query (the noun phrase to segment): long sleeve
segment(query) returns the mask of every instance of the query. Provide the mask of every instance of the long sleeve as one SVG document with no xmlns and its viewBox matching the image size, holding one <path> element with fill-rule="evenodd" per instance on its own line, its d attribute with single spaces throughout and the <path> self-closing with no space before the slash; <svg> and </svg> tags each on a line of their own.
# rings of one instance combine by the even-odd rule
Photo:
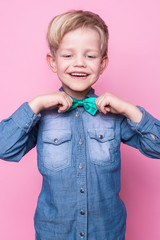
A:
<svg viewBox="0 0 160 240">
<path fill-rule="evenodd" d="M 36 124 L 40 118 L 42 116 L 39 114 L 37 115 L 33 113 L 31 109 L 28 104 L 29 103 L 25 103 L 19 107 L 8 119 L 3 120 L 0 124 L 0 158 L 4 160 L 17 162 L 30 150 L 36 145 L 37 133 L 37 128 Z"/>
<path fill-rule="evenodd" d="M 157 120 L 141 107 L 139 107 L 143 115 L 141 121 L 138 123 L 131 122 L 129 119 L 124 118 L 124 119 L 121 124 L 121 136 L 122 142 L 136 148 L 145 155 L 151 158 L 160 158 L 160 121 Z"/>
</svg>

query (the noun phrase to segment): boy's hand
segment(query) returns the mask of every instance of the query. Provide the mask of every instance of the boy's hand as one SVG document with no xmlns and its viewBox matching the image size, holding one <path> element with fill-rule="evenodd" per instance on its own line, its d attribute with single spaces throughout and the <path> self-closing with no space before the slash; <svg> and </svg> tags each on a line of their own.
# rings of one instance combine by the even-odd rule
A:
<svg viewBox="0 0 160 240">
<path fill-rule="evenodd" d="M 117 114 L 121 114 L 125 116 L 131 120 L 131 121 L 136 122 L 140 122 L 141 118 L 142 118 L 142 114 L 140 110 L 135 106 L 117 97 L 110 93 L 105 93 L 99 97 L 95 100 L 95 103 L 99 111 L 105 113 L 103 114 L 107 114 L 109 112 Z"/>
<path fill-rule="evenodd" d="M 72 105 L 73 99 L 68 95 L 64 92 L 61 91 L 57 92 L 49 94 L 39 96 L 33 99 L 28 103 L 34 113 L 37 114 L 41 111 L 45 109 L 49 109 L 53 108 L 58 107 L 58 112 L 61 113 L 66 112 Z"/>
</svg>

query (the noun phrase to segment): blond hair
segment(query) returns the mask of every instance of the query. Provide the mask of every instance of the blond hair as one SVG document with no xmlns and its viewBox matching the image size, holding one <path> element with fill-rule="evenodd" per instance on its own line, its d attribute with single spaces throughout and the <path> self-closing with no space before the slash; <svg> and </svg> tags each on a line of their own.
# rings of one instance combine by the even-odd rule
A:
<svg viewBox="0 0 160 240">
<path fill-rule="evenodd" d="M 99 33 L 101 41 L 101 48 L 102 56 L 103 58 L 108 56 L 108 39 L 109 35 L 108 33 L 108 29 L 105 23 L 100 17 L 100 16 L 92 12 L 88 11 L 76 10 L 72 10 L 57 16 L 52 19 L 48 27 L 47 38 L 50 50 L 52 55 L 54 56 L 65 34 L 66 34 L 71 31 L 75 30 L 79 28 L 86 27 L 94 29 Z"/>
</svg>

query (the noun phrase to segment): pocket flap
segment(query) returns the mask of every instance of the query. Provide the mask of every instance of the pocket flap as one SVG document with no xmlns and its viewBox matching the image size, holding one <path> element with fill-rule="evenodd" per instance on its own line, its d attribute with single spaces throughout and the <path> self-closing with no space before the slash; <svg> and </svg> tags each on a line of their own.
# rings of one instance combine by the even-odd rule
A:
<svg viewBox="0 0 160 240">
<path fill-rule="evenodd" d="M 106 130 L 102 129 L 96 129 L 88 130 L 89 137 L 93 139 L 95 139 L 100 142 L 104 142 L 109 141 L 113 139 L 114 139 L 114 129 L 108 128 L 110 129 L 104 129 Z"/>
<path fill-rule="evenodd" d="M 47 131 L 43 132 L 42 138 L 43 142 L 52 144 L 57 145 L 58 145 L 67 141 L 71 140 L 71 131 L 68 131 L 64 130 L 66 131 L 59 130 L 61 131 L 55 130 L 56 131 L 51 130 L 53 131 Z"/>
</svg>

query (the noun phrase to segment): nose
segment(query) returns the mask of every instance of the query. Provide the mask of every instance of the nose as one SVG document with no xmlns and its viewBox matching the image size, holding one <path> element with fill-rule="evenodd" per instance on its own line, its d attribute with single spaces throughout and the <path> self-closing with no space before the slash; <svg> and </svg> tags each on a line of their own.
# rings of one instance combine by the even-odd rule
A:
<svg viewBox="0 0 160 240">
<path fill-rule="evenodd" d="M 86 64 L 85 57 L 81 55 L 77 55 L 76 57 L 75 55 L 74 63 L 74 67 L 86 67 Z"/>
</svg>

